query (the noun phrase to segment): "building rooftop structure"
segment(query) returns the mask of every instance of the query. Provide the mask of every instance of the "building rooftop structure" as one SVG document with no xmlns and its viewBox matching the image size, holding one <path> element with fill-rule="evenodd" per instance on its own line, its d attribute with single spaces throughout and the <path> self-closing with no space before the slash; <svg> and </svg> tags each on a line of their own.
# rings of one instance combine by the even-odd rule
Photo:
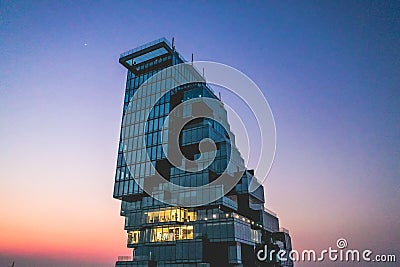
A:
<svg viewBox="0 0 400 267">
<path fill-rule="evenodd" d="M 256 257 L 256 251 L 267 245 L 270 249 L 277 248 L 292 250 L 288 230 L 280 231 L 278 217 L 264 207 L 264 192 L 262 184 L 254 191 L 248 191 L 250 182 L 255 179 L 253 170 L 247 170 L 239 151 L 236 147 L 234 135 L 230 129 L 226 111 L 223 104 L 208 85 L 202 74 L 190 64 L 184 64 L 185 60 L 164 37 L 121 54 L 118 62 L 128 69 L 113 197 L 121 201 L 121 216 L 125 216 L 125 224 L 124 228 L 127 232 L 127 246 L 133 249 L 132 256 L 118 258 L 117 266 L 292 266 L 292 262 L 281 262 L 276 259 L 266 262 L 260 262 Z M 210 190 L 207 186 L 224 174 L 238 181 L 226 194 L 220 194 L 224 188 L 225 184 L 217 184 Z M 174 137 L 177 140 L 182 159 L 178 157 L 178 163 L 172 161 L 172 157 L 178 153 L 172 149 Z M 213 200 L 201 205 L 190 205 L 200 198 Z M 200 148 L 203 139 L 211 139 L 215 144 Z M 161 175 L 164 180 L 158 180 L 156 175 Z M 198 191 L 199 186 L 208 190 Z M 200 109 L 202 116 L 195 115 Z"/>
</svg>

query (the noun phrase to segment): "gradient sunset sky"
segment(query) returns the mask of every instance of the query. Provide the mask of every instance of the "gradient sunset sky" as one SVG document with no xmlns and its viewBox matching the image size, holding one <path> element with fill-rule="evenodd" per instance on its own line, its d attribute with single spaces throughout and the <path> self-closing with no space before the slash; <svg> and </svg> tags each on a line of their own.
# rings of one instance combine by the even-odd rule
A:
<svg viewBox="0 0 400 267">
<path fill-rule="evenodd" d="M 170 40 L 174 37 L 177 50 L 188 59 L 193 52 L 196 60 L 211 60 L 229 65 L 248 75 L 261 89 L 268 100 L 275 118 L 277 130 L 277 155 L 265 185 L 267 207 L 278 213 L 281 225 L 290 230 L 294 249 L 323 249 L 335 246 L 337 238 L 346 238 L 351 248 L 370 249 L 377 253 L 394 253 L 400 259 L 400 1 L 327 1 L 243 2 L 179 1 L 175 3 L 128 1 L 0 1 L 0 266 L 8 266 L 14 259 L 17 266 L 113 266 L 118 255 L 129 255 L 119 209 L 120 202 L 112 198 L 113 185 L 126 75 L 126 69 L 118 63 L 119 53 L 164 36 Z M 311 266 L 342 266 L 344 263 L 324 263 Z M 234 104 L 236 100 L 223 95 L 223 99 Z"/>
</svg>

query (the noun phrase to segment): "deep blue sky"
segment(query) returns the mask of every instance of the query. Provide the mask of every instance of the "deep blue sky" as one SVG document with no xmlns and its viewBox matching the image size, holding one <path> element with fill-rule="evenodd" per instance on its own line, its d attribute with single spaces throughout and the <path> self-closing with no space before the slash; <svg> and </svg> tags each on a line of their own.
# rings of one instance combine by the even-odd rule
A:
<svg viewBox="0 0 400 267">
<path fill-rule="evenodd" d="M 344 235 L 355 246 L 375 247 L 387 251 L 399 245 L 400 157 L 400 2 L 384 1 L 228 2 L 195 2 L 183 1 L 175 3 L 127 1 L 90 2 L 0 1 L 0 197 L 1 217 L 9 218 L 5 225 L 0 224 L 0 231 L 4 232 L 19 219 L 10 205 L 22 206 L 30 200 L 34 209 L 44 209 L 29 216 L 51 228 L 51 200 L 61 199 L 67 203 L 65 216 L 84 216 L 76 225 L 84 225 L 97 216 L 118 217 L 118 204 L 111 199 L 112 183 L 116 155 L 126 70 L 117 62 L 120 53 L 163 36 L 171 40 L 174 36 L 177 49 L 187 58 L 194 52 L 195 59 L 221 62 L 236 68 L 248 75 L 265 93 L 276 119 L 278 144 L 276 161 L 266 185 L 267 206 L 278 212 L 282 224 L 292 231 L 294 244 L 303 248 L 325 248 Z M 9 235 L 9 241 L 0 240 L 0 250 L 18 254 L 20 234 Z M 103 214 L 90 215 L 90 206 L 78 206 L 79 201 L 113 203 Z M 105 226 L 114 235 L 121 235 L 122 221 Z M 28 221 L 14 231 L 31 230 Z M 61 220 L 62 228 L 69 229 L 67 223 Z M 109 239 L 103 239 L 104 244 L 111 246 Z M 47 232 L 38 232 L 48 240 Z M 40 196 L 30 197 L 40 189 Z M 74 233 L 62 230 L 68 237 Z"/>
</svg>

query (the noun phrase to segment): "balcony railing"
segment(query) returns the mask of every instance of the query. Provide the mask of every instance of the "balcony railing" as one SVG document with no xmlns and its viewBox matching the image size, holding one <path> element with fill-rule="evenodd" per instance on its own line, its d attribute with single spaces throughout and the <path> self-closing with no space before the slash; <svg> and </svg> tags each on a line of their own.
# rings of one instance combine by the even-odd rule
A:
<svg viewBox="0 0 400 267">
<path fill-rule="evenodd" d="M 277 217 L 277 214 L 274 212 L 264 207 L 264 211 L 269 214 L 275 216 L 273 217 Z"/>
<path fill-rule="evenodd" d="M 118 261 L 133 261 L 133 256 L 118 256 Z"/>
<path fill-rule="evenodd" d="M 120 58 L 121 58 L 130 54 L 132 54 L 139 51 L 144 49 L 162 42 L 165 42 L 172 50 L 172 46 L 167 39 L 163 37 L 164 38 L 161 38 L 143 45 L 130 50 L 120 54 Z"/>
<path fill-rule="evenodd" d="M 282 232 L 289 234 L 289 230 L 283 227 L 280 227 L 279 231 Z"/>
</svg>

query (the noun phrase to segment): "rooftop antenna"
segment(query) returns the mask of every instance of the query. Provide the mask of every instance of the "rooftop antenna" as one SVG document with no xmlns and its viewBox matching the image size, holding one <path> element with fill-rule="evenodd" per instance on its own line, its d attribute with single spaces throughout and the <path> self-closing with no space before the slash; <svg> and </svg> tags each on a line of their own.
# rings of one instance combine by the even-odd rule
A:
<svg viewBox="0 0 400 267">
<path fill-rule="evenodd" d="M 204 66 L 202 69 L 202 74 L 204 80 Z"/>
<path fill-rule="evenodd" d="M 173 36 L 172 39 L 172 50 L 175 51 L 174 38 Z"/>
<path fill-rule="evenodd" d="M 191 58 L 191 62 L 193 66 L 194 57 L 194 54 L 192 52 Z"/>
<path fill-rule="evenodd" d="M 221 92 L 219 92 L 219 99 L 222 100 L 221 97 Z"/>
</svg>

